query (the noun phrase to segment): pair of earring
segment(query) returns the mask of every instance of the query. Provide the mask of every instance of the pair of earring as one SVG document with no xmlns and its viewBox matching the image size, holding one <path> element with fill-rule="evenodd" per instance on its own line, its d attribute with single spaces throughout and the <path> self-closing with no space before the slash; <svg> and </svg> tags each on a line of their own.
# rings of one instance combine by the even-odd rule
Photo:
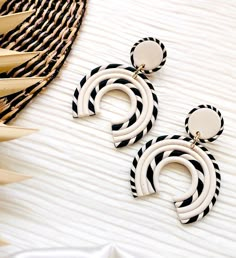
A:
<svg viewBox="0 0 236 258">
<path fill-rule="evenodd" d="M 221 177 L 218 164 L 213 156 L 201 143 L 210 142 L 215 140 L 222 134 L 224 127 L 224 121 L 222 115 L 215 107 L 208 105 L 201 105 L 190 111 L 185 121 L 185 127 L 189 137 L 177 135 L 168 136 L 168 135 L 161 136 L 146 143 L 138 152 L 133 161 L 131 172 L 131 190 L 134 197 L 140 197 L 156 193 L 159 189 L 158 177 L 161 170 L 164 166 L 170 163 L 179 163 L 185 166 L 191 174 L 192 178 L 192 183 L 190 188 L 187 192 L 180 196 L 174 197 L 174 202 L 180 222 L 184 224 L 195 222 L 205 216 L 211 209 L 215 203 L 219 193 Z M 112 125 L 112 131 L 115 147 L 123 147 L 134 143 L 141 139 L 152 127 L 157 117 L 158 111 L 158 99 L 153 86 L 145 74 L 150 74 L 159 70 L 166 62 L 167 53 L 164 44 L 157 39 L 150 37 L 142 39 L 135 43 L 130 52 L 132 67 L 119 64 L 110 64 L 106 66 L 101 66 L 94 69 L 86 76 L 82 79 L 79 86 L 75 90 L 72 103 L 73 117 L 82 117 L 94 115 L 99 112 L 99 106 L 102 96 L 109 91 L 117 89 L 125 92 L 130 97 L 131 103 L 131 110 L 129 118 L 118 122 Z"/>
</svg>

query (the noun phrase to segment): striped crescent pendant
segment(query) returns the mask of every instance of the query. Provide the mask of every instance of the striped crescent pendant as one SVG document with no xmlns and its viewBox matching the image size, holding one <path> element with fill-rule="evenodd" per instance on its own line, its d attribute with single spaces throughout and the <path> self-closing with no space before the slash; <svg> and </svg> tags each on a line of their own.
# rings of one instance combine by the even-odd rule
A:
<svg viewBox="0 0 236 258">
<path fill-rule="evenodd" d="M 131 103 L 131 109 L 128 116 L 118 121 L 112 123 L 112 133 L 115 147 L 117 148 L 129 145 L 134 143 L 141 139 L 152 127 L 157 117 L 158 111 L 158 99 L 154 87 L 145 74 L 149 74 L 158 70 L 165 64 L 166 58 L 166 51 L 164 46 L 158 39 L 152 38 L 144 38 L 134 44 L 133 48 L 131 50 L 131 61 L 134 68 L 132 67 L 119 64 L 110 64 L 106 66 L 99 66 L 92 70 L 89 75 L 85 76 L 81 81 L 78 87 L 75 89 L 72 103 L 73 117 L 75 118 L 79 117 L 80 118 L 94 115 L 98 113 L 101 99 L 108 91 L 117 90 L 121 90 L 129 96 Z"/>
<path fill-rule="evenodd" d="M 214 205 L 219 194 L 221 179 L 219 167 L 214 157 L 200 142 L 212 141 L 218 137 L 223 132 L 224 122 L 220 112 L 214 107 L 209 105 L 201 105 L 193 110 L 191 110 L 185 122 L 186 124 L 186 130 L 191 135 L 188 137 L 178 135 L 168 136 L 169 135 L 161 136 L 146 143 L 139 151 L 133 161 L 131 172 L 131 190 L 134 197 L 140 197 L 159 192 L 160 188 L 158 178 L 163 167 L 170 163 L 178 163 L 185 166 L 191 174 L 192 180 L 191 186 L 183 195 L 174 197 L 173 199 L 180 222 L 186 224 L 197 221 L 207 215 Z M 205 123 L 208 119 L 209 123 Z"/>
</svg>

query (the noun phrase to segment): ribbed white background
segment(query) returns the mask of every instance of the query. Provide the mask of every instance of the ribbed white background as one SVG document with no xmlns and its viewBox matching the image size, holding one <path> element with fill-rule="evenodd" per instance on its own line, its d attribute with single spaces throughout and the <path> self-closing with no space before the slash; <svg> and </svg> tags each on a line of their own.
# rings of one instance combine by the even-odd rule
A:
<svg viewBox="0 0 236 258">
<path fill-rule="evenodd" d="M 180 0 L 119 0 L 90 0 L 80 35 L 73 46 L 73 50 L 67 60 L 67 64 L 46 91 L 36 98 L 11 124 L 41 129 L 38 133 L 12 142 L 0 143 L 0 167 L 33 176 L 31 180 L 0 188 L 0 237 L 8 241 L 11 245 L 0 248 L 0 258 L 4 258 L 16 252 L 35 248 L 95 246 L 113 242 L 138 257 L 236 257 L 236 164 L 235 159 L 236 147 L 236 103 L 235 76 L 236 56 L 236 2 L 232 0 L 202 0 L 198 1 Z M 129 172 L 133 157 L 143 144 L 154 137 L 165 134 L 178 134 L 185 135 L 184 122 L 186 115 L 191 109 L 200 104 L 213 104 L 222 112 L 225 119 L 225 132 L 215 143 L 206 145 L 218 161 L 222 174 L 222 186 L 219 198 L 212 212 L 201 221 L 191 225 L 180 225 L 172 201 L 172 196 L 183 192 L 190 186 L 190 174 L 182 166 L 170 165 L 164 169 L 160 178 L 161 186 L 161 194 L 140 200 L 134 200 L 131 195 L 129 181 Z M 154 83 L 159 99 L 159 114 L 157 122 L 151 132 L 138 143 L 132 146 L 116 150 L 113 146 L 109 120 L 125 115 L 129 108 L 128 97 L 118 92 L 113 92 L 103 98 L 101 115 L 82 119 L 73 119 L 71 115 L 71 104 L 73 92 L 83 76 L 96 66 L 111 63 L 130 64 L 129 52 L 134 42 L 145 36 L 153 36 L 158 38 L 166 45 L 168 56 L 165 67 L 149 79 Z"/>
</svg>

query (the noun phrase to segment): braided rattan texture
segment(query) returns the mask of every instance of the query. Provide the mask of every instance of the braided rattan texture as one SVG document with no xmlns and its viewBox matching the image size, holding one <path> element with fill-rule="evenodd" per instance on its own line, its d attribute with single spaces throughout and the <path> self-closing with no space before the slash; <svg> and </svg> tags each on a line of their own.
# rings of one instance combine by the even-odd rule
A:
<svg viewBox="0 0 236 258">
<path fill-rule="evenodd" d="M 0 35 L 0 47 L 12 50 L 32 52 L 35 51 L 42 51 L 39 55 L 35 57 L 28 62 L 14 69 L 7 73 L 1 73 L 0 78 L 25 77 L 40 76 L 48 78 L 32 86 L 21 92 L 16 93 L 0 99 L 0 121 L 6 123 L 16 116 L 18 112 L 24 108 L 31 100 L 55 78 L 69 53 L 74 40 L 77 35 L 85 12 L 86 4 L 86 0 L 60 0 L 56 1 L 46 0 L 9 0 L 4 3 L 0 10 L 0 15 L 6 15 L 12 13 L 16 13 L 29 10 L 36 10 L 31 16 L 16 28 L 4 35 Z"/>
</svg>

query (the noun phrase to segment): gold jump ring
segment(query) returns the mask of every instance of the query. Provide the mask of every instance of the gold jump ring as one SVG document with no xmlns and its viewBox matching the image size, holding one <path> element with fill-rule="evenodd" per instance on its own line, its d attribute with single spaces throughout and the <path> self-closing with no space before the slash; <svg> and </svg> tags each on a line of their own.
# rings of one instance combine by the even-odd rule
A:
<svg viewBox="0 0 236 258">
<path fill-rule="evenodd" d="M 200 137 L 200 133 L 201 132 L 197 131 L 195 136 L 193 140 L 193 142 L 190 147 L 191 149 L 195 149 L 193 148 L 195 147 L 197 142 L 199 141 Z"/>
<path fill-rule="evenodd" d="M 135 80 L 137 76 L 139 72 L 140 72 L 144 69 L 145 65 L 143 64 L 139 66 L 136 70 L 132 76 Z"/>
</svg>

